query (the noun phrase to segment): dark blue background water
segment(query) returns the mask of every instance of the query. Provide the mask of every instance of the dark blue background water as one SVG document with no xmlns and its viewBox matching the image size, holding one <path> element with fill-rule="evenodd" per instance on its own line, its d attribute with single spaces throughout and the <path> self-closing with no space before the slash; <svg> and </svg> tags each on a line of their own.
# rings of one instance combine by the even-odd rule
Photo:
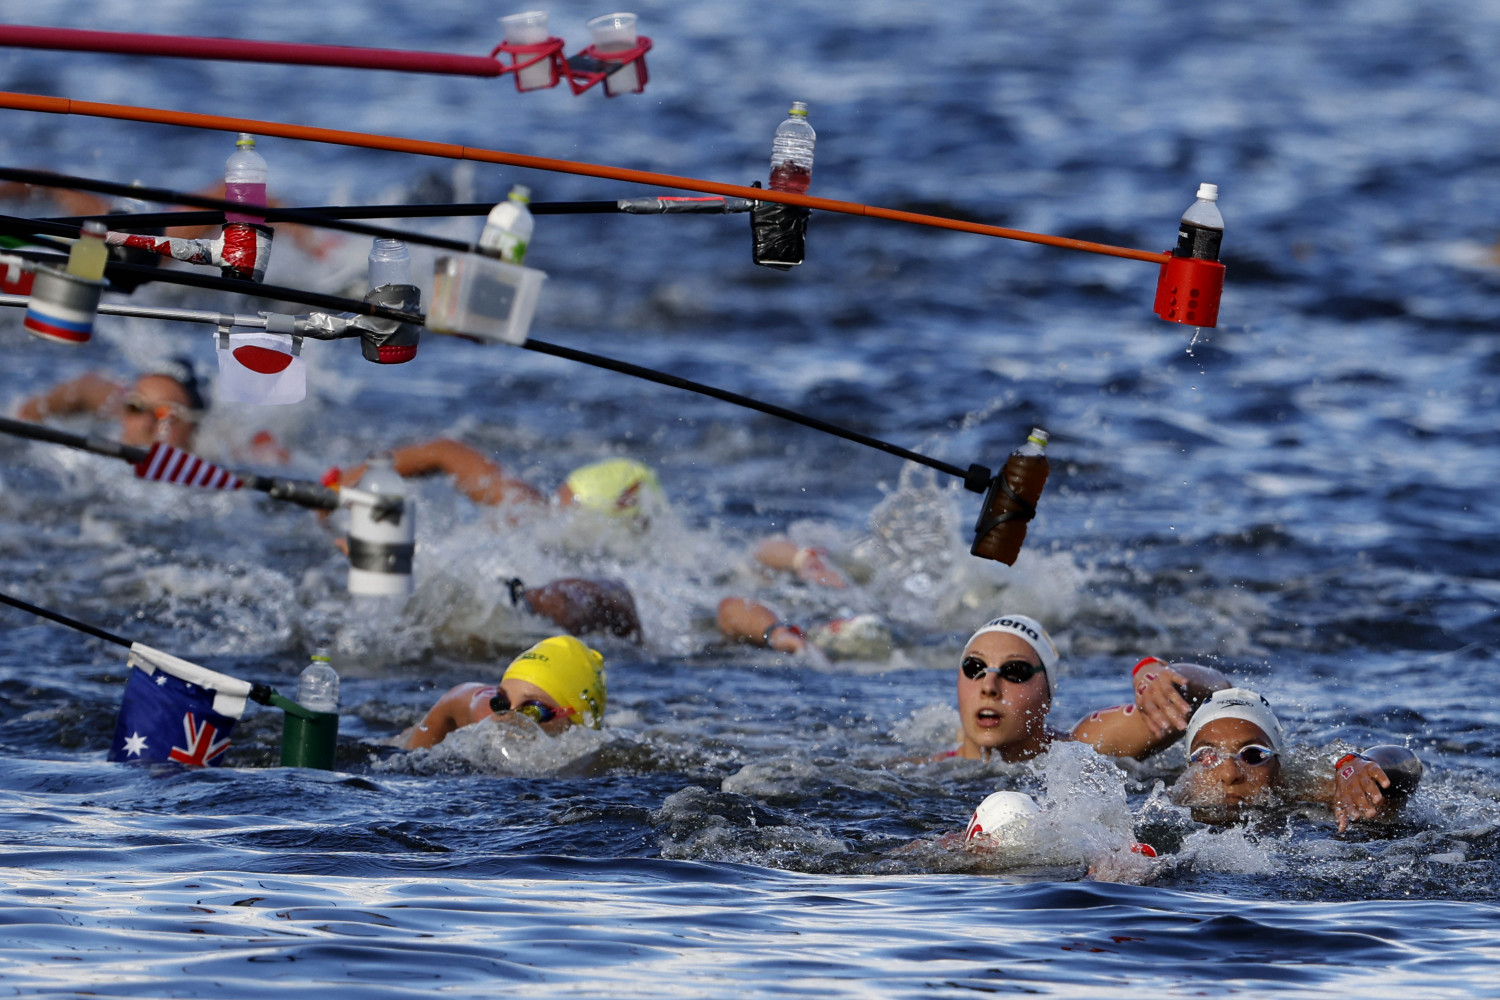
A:
<svg viewBox="0 0 1500 1000">
<path fill-rule="evenodd" d="M 274 769 L 280 721 L 262 709 L 242 722 L 230 770 L 196 772 L 103 763 L 124 670 L 118 650 L 8 610 L 0 681 L 3 985 L 22 993 L 262 996 L 333 985 L 352 995 L 453 991 L 634 996 L 797 993 L 908 996 L 957 988 L 1092 996 L 1128 988 L 1466 997 L 1489 991 L 1497 922 L 1496 556 L 1497 237 L 1500 13 L 1471 3 L 1267 3 L 1219 8 L 1128 2 L 640 6 L 653 80 L 641 97 L 516 92 L 497 81 L 0 50 L 4 89 L 401 135 L 744 183 L 764 176 L 771 133 L 791 99 L 808 100 L 819 139 L 812 193 L 1160 251 L 1200 180 L 1220 184 L 1228 283 L 1218 329 L 1195 334 L 1150 315 L 1155 266 L 867 220 L 815 214 L 804 267 L 786 275 L 752 267 L 744 218 L 541 218 L 529 261 L 550 275 L 533 334 L 789 405 L 953 462 L 998 464 L 1034 424 L 1052 431 L 1053 478 L 1014 570 L 963 555 L 978 497 L 886 456 L 715 402 L 521 351 L 426 337 L 413 365 L 380 370 L 346 344 L 310 345 L 310 400 L 280 411 L 219 408 L 202 431 L 203 451 L 233 459 L 250 429 L 272 428 L 302 475 L 439 433 L 465 439 L 545 487 L 586 459 L 628 454 L 658 467 L 675 511 L 639 538 L 563 520 L 516 532 L 433 481 L 421 485 L 417 595 L 403 609 L 352 604 L 328 527 L 264 499 L 192 494 L 128 480 L 124 466 L 39 445 L 0 442 L 0 559 L 7 590 L 214 667 L 290 689 L 311 648 L 330 645 L 345 682 L 340 773 Z M 966 633 L 1002 607 L 1042 617 L 1065 650 L 1057 719 L 1126 698 L 1128 667 L 1144 653 L 1209 661 L 1272 696 L 1295 742 L 1315 759 L 1336 745 L 1408 742 L 1429 771 L 1401 826 L 1341 836 L 1316 812 L 1261 830 L 1201 828 L 1163 798 L 1182 756 L 1122 769 L 1067 748 L 1032 766 L 892 763 L 953 745 L 952 658 Z M 606 728 L 536 744 L 463 733 L 432 754 L 384 759 L 365 748 L 413 721 L 448 684 L 486 678 L 546 628 L 507 609 L 499 577 L 617 574 L 635 590 L 649 637 L 643 650 L 605 642 L 612 686 Z M 497 14 L 454 3 L 304 5 L 31 4 L 28 23 L 482 53 L 498 40 Z M 268 139 L 272 193 L 292 204 L 498 199 L 515 182 L 547 201 L 647 193 L 608 182 Z M 232 147 L 226 134 L 4 111 L 0 162 L 192 190 L 212 183 Z M 712 607 L 737 592 L 775 601 L 792 618 L 875 610 L 898 628 L 893 658 L 815 668 L 717 644 Z M 213 366 L 204 328 L 104 319 L 91 346 L 71 353 L 30 339 L 5 316 L 5 404 L 87 369 L 127 375 L 176 350 Z M 939 844 L 994 787 L 1032 790 L 1047 810 L 1045 835 L 985 858 Z M 751 540 L 779 530 L 830 548 L 862 581 L 836 596 L 754 574 L 744 553 Z M 359 288 L 367 244 L 350 238 L 312 257 L 282 233 L 268 280 L 328 291 Z M 1113 883 L 1078 880 L 1136 835 L 1173 849 L 1152 871 L 1123 861 Z M 266 303 L 150 285 L 131 302 L 248 311 Z M 596 9 L 554 3 L 551 29 L 576 50 Z M 421 225 L 467 240 L 477 221 Z"/>
</svg>

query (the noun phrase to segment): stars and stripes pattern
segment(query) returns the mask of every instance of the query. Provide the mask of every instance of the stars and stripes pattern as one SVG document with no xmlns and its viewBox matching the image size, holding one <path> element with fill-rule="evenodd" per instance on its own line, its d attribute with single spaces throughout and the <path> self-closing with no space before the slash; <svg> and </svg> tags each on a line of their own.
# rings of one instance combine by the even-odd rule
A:
<svg viewBox="0 0 1500 1000">
<path fill-rule="evenodd" d="M 244 485 L 243 480 L 229 471 L 164 442 L 154 442 L 144 460 L 134 466 L 137 478 L 216 490 L 237 490 Z"/>
</svg>

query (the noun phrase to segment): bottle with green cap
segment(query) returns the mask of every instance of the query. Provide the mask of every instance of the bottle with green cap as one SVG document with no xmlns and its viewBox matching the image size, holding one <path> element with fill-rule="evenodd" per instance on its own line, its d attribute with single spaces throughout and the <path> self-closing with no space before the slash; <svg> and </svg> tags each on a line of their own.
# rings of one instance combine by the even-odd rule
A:
<svg viewBox="0 0 1500 1000">
<path fill-rule="evenodd" d="M 225 200 L 251 208 L 263 208 L 267 203 L 267 191 L 268 169 L 266 161 L 256 150 L 255 138 L 247 133 L 240 133 L 236 142 L 236 152 L 229 157 L 225 166 Z M 265 219 L 263 215 L 225 211 L 225 223 L 264 224 Z"/>
<path fill-rule="evenodd" d="M 810 185 L 816 133 L 809 123 L 807 105 L 800 101 L 792 103 L 788 117 L 776 130 L 773 143 L 769 189 L 800 194 L 807 192 Z"/>
<path fill-rule="evenodd" d="M 528 207 L 530 200 L 530 189 L 523 185 L 514 185 L 506 200 L 496 205 L 489 213 L 479 240 L 480 251 L 510 263 L 519 265 L 523 263 L 533 233 L 534 219 Z"/>
<path fill-rule="evenodd" d="M 301 671 L 298 681 L 296 701 L 308 710 L 329 713 L 338 711 L 340 680 L 331 663 L 331 658 L 327 650 L 320 650 L 312 654 L 310 664 Z"/>
<path fill-rule="evenodd" d="M 1051 469 L 1045 451 L 1049 436 L 1042 428 L 1033 428 L 1024 444 L 1010 454 L 1001 472 L 992 481 L 977 523 L 971 554 L 1013 565 L 1027 533 L 1027 524 L 1032 518 Z"/>
</svg>

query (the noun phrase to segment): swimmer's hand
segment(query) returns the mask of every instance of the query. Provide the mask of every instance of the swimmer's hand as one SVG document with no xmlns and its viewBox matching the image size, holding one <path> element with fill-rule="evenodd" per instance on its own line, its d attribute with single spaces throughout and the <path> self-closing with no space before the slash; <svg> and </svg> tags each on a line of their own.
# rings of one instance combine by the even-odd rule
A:
<svg viewBox="0 0 1500 1000">
<path fill-rule="evenodd" d="M 1186 730 L 1193 709 L 1183 694 L 1189 682 L 1183 673 L 1156 657 L 1148 657 L 1137 664 L 1132 678 L 1136 709 L 1146 721 L 1154 737 L 1180 734 Z"/>
<path fill-rule="evenodd" d="M 1390 788 L 1391 782 L 1384 769 L 1371 760 L 1349 753 L 1336 763 L 1334 776 L 1335 788 L 1333 805 L 1338 831 L 1343 834 L 1351 821 L 1371 819 L 1380 814 L 1387 800 L 1382 791 Z"/>
</svg>

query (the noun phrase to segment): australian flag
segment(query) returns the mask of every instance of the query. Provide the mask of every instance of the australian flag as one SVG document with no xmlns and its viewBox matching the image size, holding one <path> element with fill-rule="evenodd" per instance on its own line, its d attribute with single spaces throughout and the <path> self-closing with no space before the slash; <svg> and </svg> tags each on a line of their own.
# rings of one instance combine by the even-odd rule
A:
<svg viewBox="0 0 1500 1000">
<path fill-rule="evenodd" d="M 108 757 L 110 761 L 170 761 L 193 766 L 221 765 L 234 725 L 243 714 L 250 683 L 202 667 L 136 642 L 131 646 L 130 671 Z"/>
</svg>

